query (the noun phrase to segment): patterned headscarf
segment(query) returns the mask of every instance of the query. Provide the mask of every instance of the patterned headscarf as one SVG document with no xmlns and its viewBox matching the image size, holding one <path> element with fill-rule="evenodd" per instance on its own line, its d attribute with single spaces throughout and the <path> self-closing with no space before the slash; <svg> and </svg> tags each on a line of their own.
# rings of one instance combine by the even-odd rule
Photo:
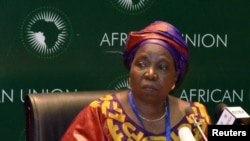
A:
<svg viewBox="0 0 250 141">
<path fill-rule="evenodd" d="M 155 21 L 143 29 L 139 31 L 134 31 L 130 32 L 127 40 L 123 56 L 125 65 L 130 69 L 135 54 L 140 47 L 146 44 L 151 43 L 157 44 L 162 46 L 169 51 L 173 58 L 175 63 L 175 67 L 178 73 L 178 78 L 177 76 L 176 84 L 180 83 L 180 82 L 183 78 L 187 70 L 189 63 L 189 57 L 188 46 L 184 39 L 183 38 L 181 32 L 175 27 L 169 23 L 168 22 L 160 21 Z"/>
</svg>

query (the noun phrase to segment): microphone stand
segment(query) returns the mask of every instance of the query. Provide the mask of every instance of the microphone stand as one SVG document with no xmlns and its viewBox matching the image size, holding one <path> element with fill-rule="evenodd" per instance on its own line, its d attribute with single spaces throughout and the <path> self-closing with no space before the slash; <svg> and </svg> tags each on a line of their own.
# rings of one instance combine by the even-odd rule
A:
<svg viewBox="0 0 250 141">
<path fill-rule="evenodd" d="M 205 135 L 200 127 L 200 123 L 198 123 L 196 119 L 192 114 L 191 117 L 193 120 L 195 125 L 198 129 L 202 136 L 205 141 L 208 141 L 207 137 Z"/>
</svg>

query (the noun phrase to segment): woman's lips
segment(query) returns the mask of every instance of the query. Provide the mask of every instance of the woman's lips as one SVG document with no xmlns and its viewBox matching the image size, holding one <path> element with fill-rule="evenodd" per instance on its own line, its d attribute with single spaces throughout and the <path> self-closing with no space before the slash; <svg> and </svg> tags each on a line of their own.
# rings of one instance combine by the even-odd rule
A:
<svg viewBox="0 0 250 141">
<path fill-rule="evenodd" d="M 148 91 L 156 91 L 158 89 L 152 85 L 144 85 L 142 88 Z"/>
</svg>

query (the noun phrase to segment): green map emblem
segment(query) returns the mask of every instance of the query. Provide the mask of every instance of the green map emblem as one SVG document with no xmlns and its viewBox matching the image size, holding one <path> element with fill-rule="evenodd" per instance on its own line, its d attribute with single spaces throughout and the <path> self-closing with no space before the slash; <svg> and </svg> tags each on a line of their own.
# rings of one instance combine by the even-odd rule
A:
<svg viewBox="0 0 250 141">
<path fill-rule="evenodd" d="M 108 89 L 120 90 L 123 89 L 130 89 L 130 87 L 128 79 L 129 76 L 126 74 L 127 75 L 123 75 L 118 77 L 111 82 L 109 84 L 107 88 Z"/>
<path fill-rule="evenodd" d="M 46 59 L 53 58 L 61 54 L 69 47 L 72 37 L 72 27 L 70 22 L 66 15 L 61 11 L 58 9 L 50 7 L 41 7 L 31 12 L 25 19 L 22 25 L 21 30 L 21 35 L 22 41 L 26 49 L 34 55 L 38 57 Z"/>
<path fill-rule="evenodd" d="M 148 10 L 148 8 L 152 5 L 155 0 L 110 0 L 110 1 L 117 10 L 123 13 L 133 15 L 139 14 L 144 12 Z"/>
</svg>

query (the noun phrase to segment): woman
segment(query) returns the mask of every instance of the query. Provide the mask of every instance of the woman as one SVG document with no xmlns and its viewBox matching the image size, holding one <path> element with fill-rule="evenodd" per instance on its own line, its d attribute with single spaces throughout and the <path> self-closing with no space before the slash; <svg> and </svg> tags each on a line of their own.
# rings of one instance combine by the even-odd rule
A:
<svg viewBox="0 0 250 141">
<path fill-rule="evenodd" d="M 190 102 L 184 101 L 169 94 L 175 87 L 181 83 L 187 71 L 189 54 L 187 45 L 183 39 L 181 33 L 172 25 L 166 22 L 160 21 L 155 21 L 140 31 L 136 32 L 130 32 L 126 45 L 124 53 L 124 62 L 130 71 L 129 78 L 131 89 L 104 96 L 93 102 L 87 107 L 81 111 L 72 123 L 64 135 L 61 141 L 130 141 L 168 141 L 172 140 L 176 141 L 180 140 L 178 134 L 178 130 L 182 127 L 186 126 L 191 130 L 196 140 L 203 140 L 204 136 L 200 133 L 192 118 L 187 116 L 186 109 L 191 108 L 195 117 L 201 123 L 200 128 L 206 135 L 207 125 L 211 124 L 211 120 L 206 108 L 203 104 L 196 102 Z"/>
</svg>

